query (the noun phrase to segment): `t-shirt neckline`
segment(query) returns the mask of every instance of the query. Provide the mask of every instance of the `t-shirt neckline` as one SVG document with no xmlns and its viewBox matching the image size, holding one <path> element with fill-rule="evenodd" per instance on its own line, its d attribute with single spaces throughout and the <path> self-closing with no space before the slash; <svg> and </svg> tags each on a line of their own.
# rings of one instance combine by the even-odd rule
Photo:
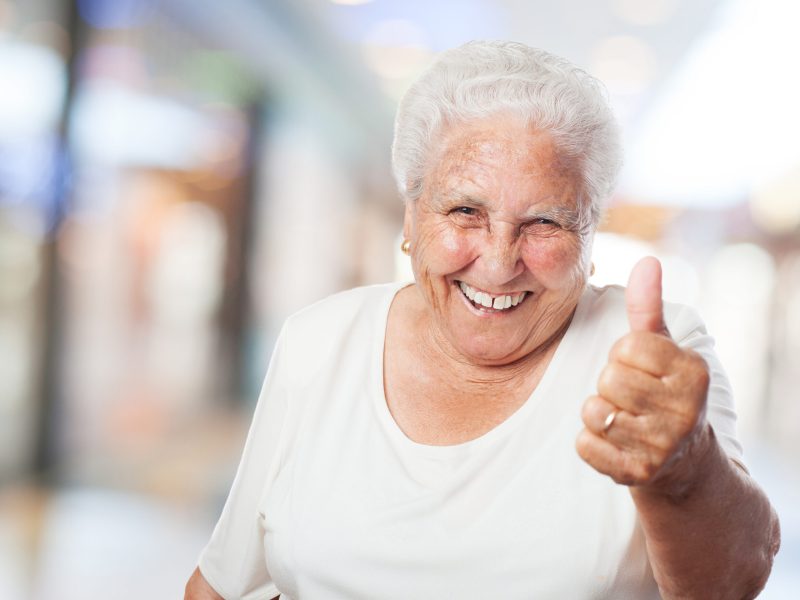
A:
<svg viewBox="0 0 800 600">
<path fill-rule="evenodd" d="M 376 362 L 371 370 L 373 374 L 370 395 L 374 401 L 377 416 L 387 434 L 401 447 L 410 452 L 430 458 L 449 459 L 471 453 L 511 433 L 535 407 L 541 399 L 547 397 L 561 365 L 568 354 L 582 322 L 588 303 L 587 296 L 591 287 L 587 285 L 580 298 L 568 328 L 558 345 L 539 383 L 527 400 L 505 420 L 485 433 L 471 440 L 451 445 L 434 445 L 417 442 L 408 437 L 397 424 L 388 407 L 384 385 L 384 358 L 386 333 L 390 308 L 398 292 L 415 282 L 402 281 L 390 286 L 384 302 L 379 305 L 376 313 L 377 325 L 372 356 Z"/>
</svg>

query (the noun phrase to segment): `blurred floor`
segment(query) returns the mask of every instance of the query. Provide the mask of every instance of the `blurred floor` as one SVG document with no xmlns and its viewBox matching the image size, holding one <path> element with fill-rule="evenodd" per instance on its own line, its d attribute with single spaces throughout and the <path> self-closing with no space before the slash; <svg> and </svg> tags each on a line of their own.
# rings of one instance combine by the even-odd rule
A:
<svg viewBox="0 0 800 600">
<path fill-rule="evenodd" d="M 46 489 L 28 482 L 0 487 L 0 600 L 174 599 L 183 597 L 183 586 L 212 530 L 233 477 L 250 416 L 219 414 L 198 425 L 196 430 L 153 451 L 159 458 L 114 479 L 116 488 L 77 484 Z"/>
<path fill-rule="evenodd" d="M 2 515 L 3 542 L 0 551 L 0 597 L 8 600 L 39 599 L 67 600 L 88 599 L 180 598 L 187 575 L 192 570 L 196 556 L 210 532 L 211 520 L 202 518 L 199 507 L 174 504 L 158 498 L 93 488 L 62 490 L 42 497 L 33 490 L 10 492 L 19 496 L 8 506 L 7 500 Z"/>
</svg>

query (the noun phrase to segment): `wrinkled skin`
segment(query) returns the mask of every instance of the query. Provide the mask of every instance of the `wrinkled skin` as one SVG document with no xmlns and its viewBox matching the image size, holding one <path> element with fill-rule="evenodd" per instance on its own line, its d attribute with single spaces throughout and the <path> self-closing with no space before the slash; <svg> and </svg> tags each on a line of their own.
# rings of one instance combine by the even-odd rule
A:
<svg viewBox="0 0 800 600">
<path fill-rule="evenodd" d="M 417 285 L 428 310 L 431 340 L 447 357 L 462 363 L 485 366 L 502 366 L 529 357 L 565 330 L 587 279 L 590 239 L 578 230 L 577 180 L 569 166 L 560 160 L 549 134 L 531 129 L 512 117 L 498 117 L 445 130 L 432 157 L 421 197 L 406 204 L 404 232 L 411 243 L 411 259 Z M 520 305 L 507 312 L 482 313 L 470 305 L 456 285 L 460 281 L 492 294 L 530 293 Z"/>
</svg>

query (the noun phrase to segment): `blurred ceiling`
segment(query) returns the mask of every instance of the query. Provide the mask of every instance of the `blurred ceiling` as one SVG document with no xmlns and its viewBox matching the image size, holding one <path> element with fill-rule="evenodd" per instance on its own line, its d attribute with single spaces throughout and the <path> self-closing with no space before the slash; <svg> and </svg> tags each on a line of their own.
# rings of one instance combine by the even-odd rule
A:
<svg viewBox="0 0 800 600">
<path fill-rule="evenodd" d="M 779 0 L 359 0 L 167 0 L 168 7 L 253 62 L 278 90 L 294 90 L 325 112 L 338 105 L 340 115 L 372 140 L 389 140 L 393 110 L 401 93 L 438 51 L 478 38 L 514 39 L 562 55 L 604 80 L 623 129 L 628 159 L 620 190 L 630 200 L 696 207 L 734 205 L 800 163 L 800 153 L 794 141 L 800 134 L 800 115 L 790 107 L 800 105 L 800 86 L 789 75 L 800 52 L 800 39 L 790 29 L 800 18 L 800 3 Z M 747 135 L 732 138 L 733 128 Z M 759 126 L 766 118 L 770 127 Z"/>
<path fill-rule="evenodd" d="M 513 39 L 560 54 L 604 79 L 626 126 L 633 125 L 690 48 L 714 20 L 720 0 L 480 0 L 245 0 L 229 0 L 223 4 L 212 0 L 168 0 L 167 5 L 184 19 L 230 45 L 249 50 L 250 58 L 283 85 L 315 87 L 309 83 L 313 78 L 333 83 L 332 87 L 341 101 L 357 107 L 366 119 L 390 120 L 396 98 L 435 53 L 473 39 L 492 38 Z M 385 98 L 377 97 L 379 87 L 387 94 Z"/>
<path fill-rule="evenodd" d="M 634 119 L 670 75 L 693 44 L 714 22 L 722 0 L 528 0 L 377 0 L 356 5 L 338 4 L 329 0 L 303 0 L 292 4 L 306 15 L 322 14 L 329 25 L 341 38 L 361 47 L 384 44 L 416 46 L 432 54 L 472 39 L 492 38 L 517 40 L 562 55 L 596 75 L 605 81 L 626 119 Z"/>
</svg>

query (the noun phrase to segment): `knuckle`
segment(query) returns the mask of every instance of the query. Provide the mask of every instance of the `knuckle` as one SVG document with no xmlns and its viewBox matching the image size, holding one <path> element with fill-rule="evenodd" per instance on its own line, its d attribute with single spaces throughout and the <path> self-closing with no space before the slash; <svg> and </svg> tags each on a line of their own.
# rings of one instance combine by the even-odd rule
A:
<svg viewBox="0 0 800 600">
<path fill-rule="evenodd" d="M 710 384 L 711 377 L 709 368 L 706 362 L 702 358 L 698 359 L 701 361 L 697 368 L 697 375 L 696 375 L 699 385 L 703 390 L 707 390 Z"/>
<path fill-rule="evenodd" d="M 650 483 L 655 477 L 663 463 L 663 454 L 659 451 L 643 452 L 641 458 L 635 462 L 632 469 L 637 485 L 642 485 Z"/>
<path fill-rule="evenodd" d="M 627 469 L 622 469 L 618 474 L 613 477 L 614 481 L 620 485 L 631 486 L 636 485 L 637 481 L 631 470 Z"/>
<path fill-rule="evenodd" d="M 614 482 L 620 485 L 627 486 L 633 486 L 634 482 L 627 474 L 625 471 L 620 471 L 611 475 Z"/>
<path fill-rule="evenodd" d="M 638 461 L 638 479 L 640 483 L 649 483 L 655 478 L 665 461 L 666 454 L 660 451 L 655 451 L 643 456 L 642 460 Z"/>
<path fill-rule="evenodd" d="M 593 439 L 593 433 L 584 427 L 575 439 L 575 449 L 578 455 L 582 460 L 593 468 L 601 472 L 605 472 L 604 462 L 601 456 L 597 453 Z"/>
<path fill-rule="evenodd" d="M 710 382 L 710 369 L 705 359 L 700 354 L 693 350 L 689 349 L 683 352 L 686 371 L 691 374 L 692 379 L 706 388 Z"/>
<path fill-rule="evenodd" d="M 630 361 L 635 354 L 636 338 L 634 331 L 625 335 L 616 341 L 612 347 L 610 353 L 610 358 L 613 360 Z"/>
<path fill-rule="evenodd" d="M 694 430 L 696 425 L 697 419 L 689 415 L 687 415 L 680 419 L 678 433 L 681 439 L 685 437 Z"/>
<path fill-rule="evenodd" d="M 595 397 L 593 396 L 587 399 L 584 403 L 581 410 L 581 418 L 583 422 L 588 425 L 595 419 L 593 419 L 597 412 L 596 401 Z"/>
<path fill-rule="evenodd" d="M 655 460 L 646 461 L 641 464 L 640 471 L 640 482 L 645 483 L 651 482 L 655 477 L 663 463 L 663 459 L 659 458 Z"/>
<path fill-rule="evenodd" d="M 575 441 L 575 447 L 580 457 L 588 462 L 589 454 L 589 433 L 586 429 L 582 429 L 578 435 Z"/>
<path fill-rule="evenodd" d="M 683 439 L 691 434 L 697 427 L 701 419 L 702 413 L 698 411 L 692 411 L 683 415 L 678 419 L 677 432 L 679 439 Z"/>
<path fill-rule="evenodd" d="M 659 428 L 650 435 L 650 445 L 658 452 L 666 454 L 672 451 L 676 444 L 674 435 L 667 431 L 663 428 Z"/>
<path fill-rule="evenodd" d="M 617 483 L 629 486 L 636 485 L 642 481 L 643 470 L 640 461 L 628 456 L 624 461 L 614 479 Z"/>
<path fill-rule="evenodd" d="M 603 369 L 598 380 L 598 391 L 600 391 L 602 395 L 606 395 L 614 389 L 618 376 L 618 366 L 614 363 L 608 363 Z"/>
</svg>

